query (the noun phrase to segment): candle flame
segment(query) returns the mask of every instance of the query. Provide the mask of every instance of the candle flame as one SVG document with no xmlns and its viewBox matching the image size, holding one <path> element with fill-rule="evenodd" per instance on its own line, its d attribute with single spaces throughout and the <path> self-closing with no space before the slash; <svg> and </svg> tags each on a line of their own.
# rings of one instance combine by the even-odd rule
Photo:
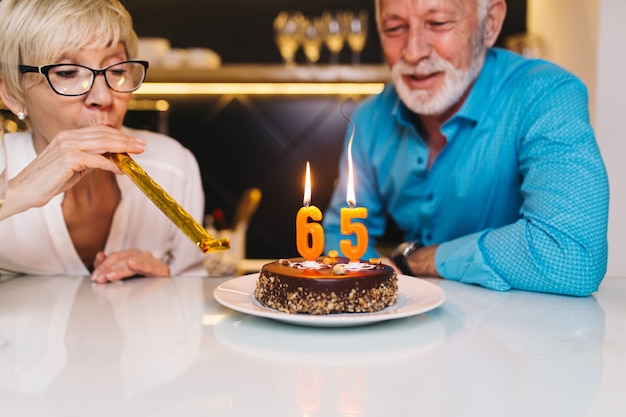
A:
<svg viewBox="0 0 626 417">
<path fill-rule="evenodd" d="M 305 187 L 303 202 L 304 206 L 308 207 L 310 205 L 311 201 L 311 187 L 310 168 L 310 164 L 307 160 L 306 168 Z"/>
<path fill-rule="evenodd" d="M 354 137 L 354 127 L 353 127 L 351 135 L 348 146 L 348 175 L 347 194 L 347 198 L 346 200 L 350 207 L 354 207 L 356 205 L 356 201 L 354 183 L 354 178 L 352 154 L 352 145 Z M 352 122 L 350 121 L 350 122 L 352 126 Z"/>
</svg>

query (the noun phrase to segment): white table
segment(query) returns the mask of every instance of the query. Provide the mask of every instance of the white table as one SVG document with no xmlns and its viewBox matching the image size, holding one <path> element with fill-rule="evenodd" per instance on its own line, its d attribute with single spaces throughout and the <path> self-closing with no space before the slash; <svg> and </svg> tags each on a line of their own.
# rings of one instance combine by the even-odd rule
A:
<svg viewBox="0 0 626 417">
<path fill-rule="evenodd" d="M 81 277 L 19 277 L 0 284 L 0 416 L 30 416 L 160 416 L 324 416 L 501 416 L 591 416 L 606 417 L 626 415 L 626 278 L 607 278 L 594 297 L 576 298 L 514 291 L 500 293 L 454 282 L 432 280 L 447 292 L 447 301 L 436 310 L 409 318 L 354 328 L 315 328 L 296 326 L 234 312 L 219 305 L 213 298 L 213 289 L 224 280 L 205 278 L 138 279 L 98 286 Z"/>
</svg>

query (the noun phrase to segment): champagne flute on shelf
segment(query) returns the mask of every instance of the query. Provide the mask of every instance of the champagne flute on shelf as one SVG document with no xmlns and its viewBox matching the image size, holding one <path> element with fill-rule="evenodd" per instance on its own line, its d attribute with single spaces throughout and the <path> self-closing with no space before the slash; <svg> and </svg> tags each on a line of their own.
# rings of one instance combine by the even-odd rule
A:
<svg viewBox="0 0 626 417">
<path fill-rule="evenodd" d="M 361 53 L 364 49 L 367 38 L 368 30 L 368 14 L 367 10 L 361 10 L 356 13 L 350 12 L 348 13 L 347 32 L 346 40 L 352 52 L 352 63 L 359 64 L 361 60 Z"/>
<path fill-rule="evenodd" d="M 0 116 L 0 208 L 2 207 L 4 200 L 6 191 L 8 184 L 8 172 L 7 167 L 8 159 L 4 135 L 4 120 L 1 114 Z"/>
<path fill-rule="evenodd" d="M 325 44 L 330 53 L 330 64 L 339 64 L 339 54 L 344 47 L 345 37 L 345 31 L 341 16 L 342 16 L 342 12 L 338 12 L 322 11 L 323 37 Z"/>
<path fill-rule="evenodd" d="M 304 18 L 302 21 L 302 46 L 305 57 L 308 63 L 315 63 L 319 61 L 322 41 L 322 23 L 320 18 Z"/>
<path fill-rule="evenodd" d="M 295 57 L 300 45 L 300 29 L 303 16 L 300 12 L 294 12 L 282 11 L 274 18 L 274 28 L 275 40 L 281 56 L 284 62 L 289 66 L 295 65 Z"/>
</svg>

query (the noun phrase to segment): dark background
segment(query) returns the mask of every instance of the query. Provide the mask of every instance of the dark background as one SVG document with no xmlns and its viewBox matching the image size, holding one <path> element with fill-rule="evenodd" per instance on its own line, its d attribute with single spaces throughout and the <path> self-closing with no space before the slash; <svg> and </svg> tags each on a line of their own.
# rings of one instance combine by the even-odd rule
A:
<svg viewBox="0 0 626 417">
<path fill-rule="evenodd" d="M 182 97 L 165 97 L 171 103 L 167 117 L 168 133 L 192 151 L 199 162 L 205 193 L 207 214 L 217 208 L 223 210 L 227 221 L 232 220 L 239 196 L 248 187 L 258 187 L 263 191 L 261 204 L 248 229 L 246 250 L 248 258 L 280 258 L 297 256 L 295 245 L 295 216 L 302 203 L 305 162 L 311 161 L 313 181 L 313 203 L 324 211 L 330 199 L 334 182 L 338 174 L 338 161 L 348 123 L 341 115 L 342 110 L 348 117 L 361 97 L 309 96 L 264 97 L 260 96 L 216 96 Z M 179 0 L 175 1 L 123 0 L 133 17 L 139 37 L 166 37 L 174 48 L 203 47 L 211 48 L 221 55 L 224 64 L 259 63 L 278 64 L 281 60 L 273 39 L 272 21 L 280 10 L 297 9 L 308 15 L 319 15 L 323 10 L 368 9 L 370 22 L 368 41 L 362 55 L 362 63 L 382 63 L 382 56 L 374 22 L 374 0 L 317 0 L 313 1 L 277 0 Z M 509 12 L 501 38 L 526 31 L 526 0 L 508 0 Z M 145 114 L 140 117 L 130 112 L 126 123 L 132 126 L 155 129 Z M 346 50 L 341 57 L 341 63 L 348 64 L 351 58 Z M 328 54 L 324 53 L 319 62 L 328 62 Z M 305 62 L 300 52 L 297 62 Z"/>
<path fill-rule="evenodd" d="M 137 33 L 141 37 L 164 37 L 169 39 L 173 47 L 179 48 L 196 47 L 206 47 L 214 50 L 221 55 L 224 63 L 280 63 L 280 56 L 274 44 L 272 22 L 280 10 L 298 10 L 307 15 L 320 15 L 323 10 L 368 10 L 370 19 L 368 42 L 362 56 L 362 61 L 366 63 L 382 62 L 382 55 L 376 32 L 374 13 L 374 0 L 199 0 L 122 0 L 133 16 Z M 526 0 L 508 0 L 508 15 L 504 25 L 501 38 L 509 35 L 526 31 Z M 347 50 L 343 52 L 343 61 L 348 62 Z M 304 62 L 300 51 L 299 60 Z M 324 62 L 324 55 L 319 62 Z"/>
</svg>

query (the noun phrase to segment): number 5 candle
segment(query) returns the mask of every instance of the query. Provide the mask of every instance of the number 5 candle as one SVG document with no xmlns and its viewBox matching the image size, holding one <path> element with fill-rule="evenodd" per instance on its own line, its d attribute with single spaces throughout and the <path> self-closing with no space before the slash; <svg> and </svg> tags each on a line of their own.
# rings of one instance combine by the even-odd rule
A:
<svg viewBox="0 0 626 417">
<path fill-rule="evenodd" d="M 305 189 L 303 201 L 304 207 L 300 208 L 296 217 L 296 239 L 297 249 L 300 255 L 308 262 L 314 262 L 322 253 L 324 249 L 324 231 L 321 225 L 315 221 L 321 221 L 323 216 L 319 208 L 315 206 L 310 205 L 311 199 L 311 190 L 310 165 L 307 161 L 306 170 Z M 314 222 L 309 222 L 310 217 Z"/>
<path fill-rule="evenodd" d="M 352 156 L 352 144 L 354 136 L 354 130 L 348 145 L 348 173 L 347 196 L 347 202 L 350 207 L 341 209 L 340 216 L 340 227 L 342 235 L 349 235 L 354 234 L 356 237 L 356 245 L 349 239 L 344 239 L 340 241 L 340 247 L 343 254 L 349 259 L 352 264 L 359 261 L 366 251 L 368 246 L 368 231 L 366 227 L 363 223 L 351 221 L 354 219 L 363 219 L 367 218 L 367 209 L 364 207 L 355 207 L 356 203 L 354 184 L 354 174 Z"/>
</svg>

